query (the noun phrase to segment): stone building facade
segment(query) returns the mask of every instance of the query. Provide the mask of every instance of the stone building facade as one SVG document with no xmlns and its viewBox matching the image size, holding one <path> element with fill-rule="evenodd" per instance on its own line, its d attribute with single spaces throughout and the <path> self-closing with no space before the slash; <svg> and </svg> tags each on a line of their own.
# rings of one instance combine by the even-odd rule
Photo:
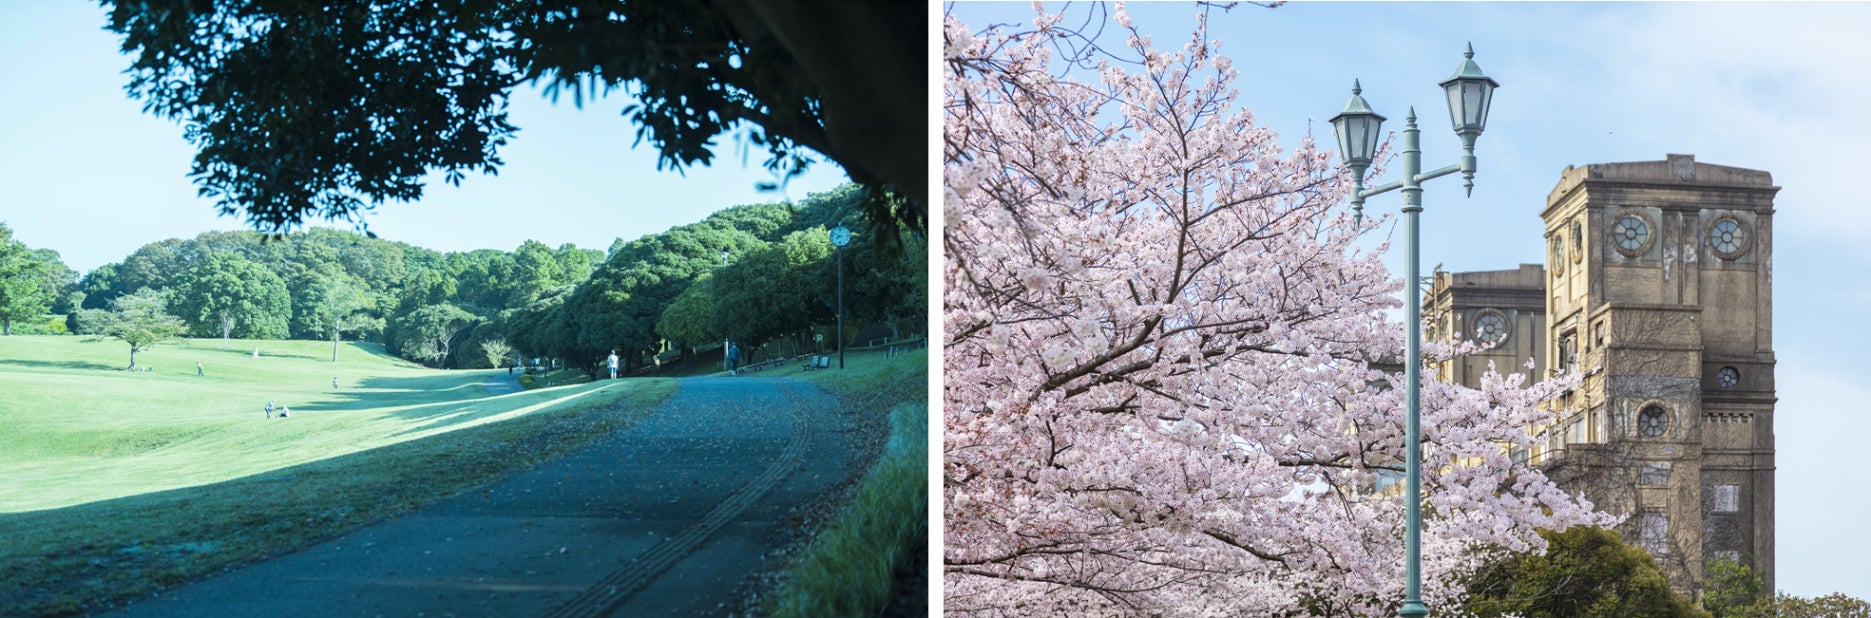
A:
<svg viewBox="0 0 1871 618">
<path fill-rule="evenodd" d="M 1602 510 L 1629 516 L 1619 530 L 1627 540 L 1650 551 L 1678 590 L 1693 594 L 1701 590 L 1705 562 L 1719 556 L 1735 558 L 1761 575 L 1766 590 L 1774 590 L 1774 355 L 1772 341 L 1772 214 L 1776 188 L 1768 172 L 1700 163 L 1689 155 L 1669 155 L 1666 160 L 1567 167 L 1540 215 L 1546 224 L 1547 263 L 1502 271 L 1436 274 L 1425 302 L 1434 337 L 1460 336 L 1500 343 L 1491 351 L 1438 366 L 1441 378 L 1474 386 L 1491 361 L 1504 373 L 1523 371 L 1530 357 L 1537 377 L 1570 371 L 1584 376 L 1582 384 L 1554 404 L 1562 412 L 1551 426 L 1529 428 L 1542 438 L 1534 449 L 1512 455 L 1536 463 L 1565 488 L 1583 492 Z"/>
</svg>

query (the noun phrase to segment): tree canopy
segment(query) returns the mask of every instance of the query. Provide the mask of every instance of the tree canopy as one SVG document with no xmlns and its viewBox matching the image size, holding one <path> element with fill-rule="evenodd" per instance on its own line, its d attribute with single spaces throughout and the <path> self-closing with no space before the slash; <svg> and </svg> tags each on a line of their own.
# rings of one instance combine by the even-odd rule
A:
<svg viewBox="0 0 1871 618">
<path fill-rule="evenodd" d="M 798 332 L 812 324 L 828 322 L 835 317 L 835 273 L 831 272 L 833 248 L 824 229 L 816 227 L 791 233 L 778 241 L 751 251 L 716 275 L 712 284 L 713 298 L 712 329 L 730 339 L 748 344 L 764 343 L 788 333 Z"/>
<path fill-rule="evenodd" d="M 0 334 L 11 336 L 13 321 L 37 318 L 49 308 L 53 300 L 52 295 L 47 292 L 48 267 L 41 257 L 28 248 L 25 244 L 13 239 L 11 229 L 0 222 Z"/>
<path fill-rule="evenodd" d="M 1802 597 L 1785 593 L 1767 594 L 1760 579 L 1749 567 L 1732 557 L 1719 556 L 1705 562 L 1705 581 L 1702 606 L 1716 618 L 1871 618 L 1871 603 L 1840 593 L 1811 597 Z"/>
<path fill-rule="evenodd" d="M 714 310 L 718 302 L 714 291 L 713 278 L 705 272 L 700 276 L 670 303 L 658 319 L 655 330 L 658 335 L 680 346 L 691 347 L 723 339 L 723 334 L 714 327 Z"/>
<path fill-rule="evenodd" d="M 136 353 L 153 346 L 177 339 L 187 329 L 183 321 L 167 312 L 165 296 L 160 290 L 147 289 L 113 299 L 110 303 L 110 310 L 88 310 L 83 322 L 92 341 L 119 340 L 130 346 L 130 360 L 128 368 L 136 369 Z"/>
<path fill-rule="evenodd" d="M 301 329 L 308 334 L 329 335 L 333 343 L 332 361 L 338 361 L 338 346 L 343 334 L 374 326 L 381 330 L 383 320 L 369 312 L 373 307 L 372 297 L 364 287 L 344 273 L 333 273 L 310 280 L 295 303 L 300 309 Z M 427 355 L 410 357 L 428 359 Z"/>
<path fill-rule="evenodd" d="M 1589 526 L 1575 526 L 1563 532 L 1539 531 L 1547 543 L 1546 551 L 1511 554 L 1478 570 L 1466 584 L 1468 595 L 1461 608 L 1465 614 L 1483 618 L 1514 616 L 1522 618 L 1620 618 L 1636 616 L 1663 618 L 1707 618 L 1710 614 L 1671 590 L 1667 579 L 1644 550 L 1625 544 L 1615 531 Z"/>
<path fill-rule="evenodd" d="M 404 318 L 404 324 L 400 330 L 405 334 L 399 338 L 400 352 L 407 357 L 420 359 L 440 365 L 450 357 L 459 336 L 465 329 L 472 328 L 480 319 L 475 315 L 449 304 L 441 304 L 424 307 Z"/>
<path fill-rule="evenodd" d="M 865 206 L 883 230 L 902 224 L 919 233 L 925 228 L 925 4 L 878 0 L 826 4 L 796 0 L 725 0 L 714 2 L 624 2 L 616 0 L 538 0 L 515 2 L 299 2 L 268 0 L 166 0 L 105 3 L 111 30 L 123 36 L 122 50 L 134 57 L 128 89 L 154 114 L 182 122 L 198 151 L 191 174 L 224 215 L 244 213 L 250 224 L 272 233 L 290 230 L 308 216 L 350 220 L 379 203 L 418 199 L 427 173 L 438 170 L 453 184 L 470 171 L 493 173 L 502 163 L 498 152 L 517 132 L 506 111 L 514 87 L 543 83 L 553 95 L 568 90 L 581 105 L 586 94 L 622 88 L 633 100 L 622 112 L 638 126 L 637 139 L 658 148 L 661 168 L 712 164 L 718 139 L 726 136 L 767 152 L 766 167 L 785 179 L 800 172 L 813 150 L 840 164 L 852 179 L 873 188 Z M 908 201 L 885 198 L 889 186 Z"/>
<path fill-rule="evenodd" d="M 284 338 L 289 334 L 290 299 L 283 280 L 270 270 L 231 253 L 219 253 L 176 280 L 170 307 L 189 324 L 192 333 L 198 336 L 220 335 L 224 339 L 236 334 L 243 338 L 260 339 Z"/>
</svg>

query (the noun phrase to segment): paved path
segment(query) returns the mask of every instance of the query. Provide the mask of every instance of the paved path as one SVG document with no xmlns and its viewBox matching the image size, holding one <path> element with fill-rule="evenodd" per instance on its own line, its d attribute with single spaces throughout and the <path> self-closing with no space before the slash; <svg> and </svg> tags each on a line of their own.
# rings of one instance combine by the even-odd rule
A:
<svg viewBox="0 0 1871 618">
<path fill-rule="evenodd" d="M 677 392 L 646 419 L 534 469 L 300 551 L 140 600 L 112 616 L 718 616 L 733 607 L 735 587 L 746 577 L 767 567 L 761 558 L 785 539 L 793 507 L 822 500 L 837 481 L 857 467 L 855 441 L 832 398 L 803 382 L 760 378 L 700 378 L 683 380 Z"/>
<path fill-rule="evenodd" d="M 517 375 L 504 375 L 495 373 L 490 375 L 483 381 L 483 386 L 490 394 L 497 395 L 506 394 L 520 391 L 524 389 L 520 384 Z"/>
</svg>

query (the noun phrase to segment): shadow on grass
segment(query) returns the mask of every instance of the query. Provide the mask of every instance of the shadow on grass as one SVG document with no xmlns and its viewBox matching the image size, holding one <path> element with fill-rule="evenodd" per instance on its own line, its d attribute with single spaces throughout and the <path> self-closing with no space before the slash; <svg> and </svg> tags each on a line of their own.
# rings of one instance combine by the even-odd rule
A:
<svg viewBox="0 0 1871 618">
<path fill-rule="evenodd" d="M 483 373 L 494 370 L 472 370 L 452 374 L 389 378 L 367 378 L 359 381 L 357 388 L 345 388 L 336 393 L 337 402 L 292 404 L 294 415 L 352 411 L 367 408 L 388 408 L 384 414 L 418 423 L 391 435 L 400 437 L 470 423 L 525 407 L 553 402 L 569 397 L 589 396 L 596 388 L 555 391 L 532 390 L 495 394 L 485 390 Z M 400 405 L 396 400 L 400 397 L 423 398 L 445 392 L 457 393 L 460 397 L 443 401 L 411 401 Z"/>
<path fill-rule="evenodd" d="M 328 349 L 315 353 L 269 351 L 266 347 L 268 343 L 285 341 L 302 342 L 307 340 L 264 340 L 256 345 L 256 340 L 244 340 L 224 345 L 220 339 L 188 339 L 182 347 L 192 352 L 252 359 L 255 348 L 259 348 L 261 357 L 308 360 L 328 362 L 332 359 Z M 356 352 L 417 367 L 415 363 L 389 353 L 382 344 L 371 342 L 344 342 L 339 349 L 339 362 L 346 360 L 347 353 Z"/>
<path fill-rule="evenodd" d="M 124 366 L 114 365 L 90 361 L 53 361 L 22 359 L 8 359 L 0 358 L 0 366 L 7 365 L 14 365 L 27 368 L 44 369 L 62 369 L 114 371 L 125 370 Z"/>
<path fill-rule="evenodd" d="M 367 342 L 352 342 L 351 346 L 355 349 L 377 357 L 393 360 L 399 362 L 411 364 L 417 364 L 412 361 L 402 358 L 391 353 L 381 343 Z"/>
<path fill-rule="evenodd" d="M 590 438 L 628 426 L 642 415 L 617 413 L 618 409 L 647 410 L 654 403 L 626 397 L 621 403 L 530 416 L 353 453 L 207 485 L 160 491 L 54 509 L 0 514 L 0 592 L 0 615 L 64 615 L 99 611 L 103 605 L 300 549 L 486 482 L 508 476 L 587 443 Z"/>
<path fill-rule="evenodd" d="M 357 382 L 357 387 L 362 390 L 417 392 L 443 392 L 467 389 L 481 389 L 480 380 L 468 381 L 470 377 L 479 373 L 476 369 L 463 372 L 446 372 L 429 375 L 402 377 L 367 377 Z"/>
</svg>

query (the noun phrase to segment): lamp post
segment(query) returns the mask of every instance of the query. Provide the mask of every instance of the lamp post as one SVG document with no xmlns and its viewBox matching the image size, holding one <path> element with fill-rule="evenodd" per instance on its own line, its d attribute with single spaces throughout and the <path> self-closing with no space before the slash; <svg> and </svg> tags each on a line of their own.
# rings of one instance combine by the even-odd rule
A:
<svg viewBox="0 0 1871 618">
<path fill-rule="evenodd" d="M 843 325 L 843 293 L 844 289 L 842 277 L 842 247 L 849 243 L 851 235 L 849 230 L 840 222 L 838 226 L 829 231 L 829 241 L 834 245 L 837 258 L 838 302 L 837 311 L 837 341 L 839 352 L 839 369 L 845 368 L 845 359 Z"/>
<path fill-rule="evenodd" d="M 1420 249 L 1419 216 L 1422 210 L 1422 182 L 1460 171 L 1468 194 L 1472 195 L 1473 177 L 1477 168 L 1473 145 L 1484 128 L 1496 81 L 1485 75 L 1473 60 L 1472 45 L 1468 46 L 1454 76 L 1440 83 L 1445 91 L 1454 130 L 1463 142 L 1463 154 L 1458 164 L 1423 173 L 1416 116 L 1412 106 L 1404 130 L 1403 178 L 1366 190 L 1362 180 L 1374 157 L 1380 128 L 1385 118 L 1375 113 L 1362 98 L 1360 85 L 1354 80 L 1353 96 L 1342 113 L 1331 120 L 1338 138 L 1343 163 L 1351 170 L 1354 181 L 1351 202 L 1359 222 L 1365 198 L 1401 188 L 1407 230 L 1406 327 L 1406 532 L 1405 597 L 1398 616 L 1405 618 L 1420 618 L 1430 613 L 1421 600 L 1420 577 L 1421 488 L 1420 399 L 1421 364 Z"/>
<path fill-rule="evenodd" d="M 728 351 L 730 347 L 731 341 L 724 336 L 723 357 L 724 355 L 724 370 L 732 371 L 731 361 L 728 357 Z M 724 249 L 719 253 L 720 263 L 720 267 L 725 267 L 728 261 L 730 254 L 730 250 Z"/>
</svg>

